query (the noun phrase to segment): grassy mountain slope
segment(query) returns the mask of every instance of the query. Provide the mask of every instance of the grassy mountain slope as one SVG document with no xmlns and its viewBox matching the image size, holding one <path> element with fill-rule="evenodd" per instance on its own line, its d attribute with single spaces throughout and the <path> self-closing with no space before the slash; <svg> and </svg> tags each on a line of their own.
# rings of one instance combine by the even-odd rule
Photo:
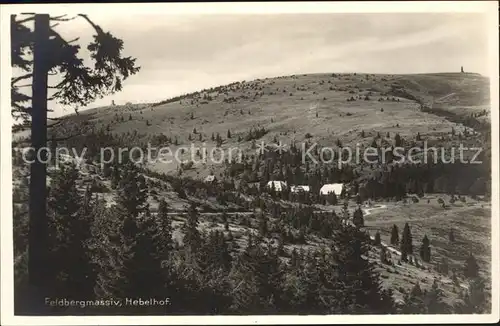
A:
<svg viewBox="0 0 500 326">
<path fill-rule="evenodd" d="M 114 133 L 138 132 L 146 137 L 161 134 L 178 139 L 179 146 L 204 145 L 209 152 L 215 145 L 210 136 L 219 134 L 223 139 L 222 149 L 237 147 L 245 152 L 250 149 L 251 142 L 244 139 L 251 129 L 263 127 L 269 132 L 259 140 L 270 144 L 274 139 L 289 145 L 291 141 L 303 142 L 307 133 L 312 137 L 310 141 L 326 146 L 335 144 L 337 139 L 341 139 L 344 146 L 359 143 L 368 144 L 378 132 L 382 135 L 399 133 L 403 137 L 419 133 L 431 141 L 449 133 L 453 127 L 459 132 L 463 127 L 435 114 L 421 111 L 420 104 L 435 106 L 462 115 L 467 115 L 489 109 L 489 83 L 487 79 L 475 74 L 443 73 L 439 74 L 395 75 L 346 74 L 317 74 L 279 77 L 236 83 L 190 94 L 155 104 L 148 104 L 102 107 L 81 112 L 78 116 L 72 115 L 60 130 L 72 129 L 72 123 L 86 121 L 87 125 L 104 128 Z M 195 165 L 190 173 L 196 177 L 195 171 L 203 176 L 209 173 L 211 165 Z M 166 164 L 158 163 L 153 168 L 166 173 L 177 170 L 177 164 Z M 174 151 L 179 147 L 173 144 L 167 144 Z M 365 134 L 365 140 L 359 136 L 362 130 Z M 226 135 L 229 129 L 232 137 L 228 139 Z"/>
</svg>

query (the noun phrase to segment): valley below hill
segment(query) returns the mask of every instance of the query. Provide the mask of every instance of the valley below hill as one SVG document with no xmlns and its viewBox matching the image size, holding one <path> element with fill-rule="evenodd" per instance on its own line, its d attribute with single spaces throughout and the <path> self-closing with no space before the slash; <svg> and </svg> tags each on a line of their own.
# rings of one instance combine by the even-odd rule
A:
<svg viewBox="0 0 500 326">
<path fill-rule="evenodd" d="M 362 231 L 367 246 L 362 255 L 379 275 L 383 289 L 389 290 L 402 313 L 434 313 L 429 293 L 439 293 L 448 308 L 447 313 L 468 311 L 474 304 L 470 298 L 477 292 L 476 275 L 485 281 L 480 290 L 489 295 L 491 288 L 491 143 L 489 80 L 473 73 L 445 73 L 410 75 L 389 75 L 329 73 L 285 76 L 238 82 L 180 96 L 157 103 L 117 105 L 91 109 L 67 116 L 51 131 L 49 138 L 67 138 L 52 146 L 72 148 L 79 154 L 85 149 L 83 160 L 75 162 L 78 172 L 75 177 L 67 174 L 68 162 L 49 165 L 48 185 L 52 190 L 64 187 L 64 179 L 74 178 L 74 186 L 83 198 L 88 194 L 109 210 L 132 193 L 123 180 L 141 185 L 148 214 L 171 219 L 172 250 L 180 252 L 193 244 L 192 222 L 208 244 L 219 235 L 223 238 L 234 263 L 257 243 L 276 250 L 277 261 L 287 269 L 281 289 L 299 303 L 307 289 L 296 289 L 307 274 L 311 257 L 344 262 L 334 254 L 347 233 L 356 239 Z M 25 263 L 27 221 L 23 213 L 27 203 L 28 167 L 17 154 L 13 156 L 15 246 L 17 267 Z M 382 160 L 382 150 L 386 148 L 421 149 L 431 145 L 443 152 L 447 162 L 396 162 L 394 156 Z M 312 156 L 321 158 L 323 148 L 372 148 L 375 152 L 373 160 L 338 162 L 342 155 L 325 160 L 304 159 L 304 152 L 312 146 Z M 136 159 L 149 148 L 169 148 L 171 162 L 142 159 L 137 170 L 111 160 L 109 156 L 119 157 L 120 147 L 128 156 L 134 146 L 138 148 L 128 159 Z M 482 163 L 460 162 L 453 151 L 462 143 L 469 148 L 481 147 L 481 152 L 468 150 L 464 156 Z M 244 290 L 237 285 L 245 282 L 232 267 L 224 274 L 235 292 Z M 321 187 L 328 184 L 341 184 L 342 192 L 320 193 Z M 204 150 L 225 155 L 221 160 L 202 159 Z M 357 230 L 339 235 L 346 223 Z M 17 138 L 12 146 L 20 148 L 27 139 Z M 271 181 L 283 181 L 284 189 L 276 189 Z M 413 301 L 417 296 L 423 297 L 424 309 Z M 307 186 L 306 191 L 293 191 L 292 186 Z M 51 196 L 64 196 L 64 192 L 56 191 Z M 237 156 L 227 157 L 233 148 Z M 235 295 L 241 301 L 246 293 Z M 101 221 L 103 229 L 110 226 Z M 326 298 L 331 294 L 320 292 Z"/>
</svg>

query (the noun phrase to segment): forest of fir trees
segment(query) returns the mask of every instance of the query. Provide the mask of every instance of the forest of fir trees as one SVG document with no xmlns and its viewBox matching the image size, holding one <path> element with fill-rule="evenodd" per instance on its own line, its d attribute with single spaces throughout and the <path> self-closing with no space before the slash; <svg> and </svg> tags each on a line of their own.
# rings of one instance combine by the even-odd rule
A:
<svg viewBox="0 0 500 326">
<path fill-rule="evenodd" d="M 333 241 L 331 246 L 312 251 L 293 250 L 287 260 L 283 259 L 283 240 L 274 245 L 266 241 L 268 218 L 265 213 L 258 216 L 258 233 L 247 232 L 244 246 L 240 248 L 229 232 L 213 230 L 207 233 L 199 225 L 199 214 L 195 205 L 191 206 L 182 229 L 183 237 L 182 244 L 173 238 L 172 215 L 168 215 L 169 205 L 161 199 L 157 213 L 152 213 L 146 200 L 149 189 L 140 168 L 128 161 L 118 168 L 119 181 L 116 185 L 117 201 L 110 208 L 88 185 L 84 192 L 78 190 L 79 173 L 75 166 L 67 166 L 55 172 L 49 189 L 48 214 L 50 221 L 50 274 L 50 296 L 79 300 L 118 298 L 171 298 L 168 306 L 87 308 L 70 312 L 76 314 L 350 314 L 436 313 L 481 313 L 485 308 L 484 281 L 477 277 L 477 262 L 468 260 L 472 280 L 470 290 L 453 306 L 446 305 L 444 295 L 436 283 L 428 291 L 420 289 L 419 283 L 406 295 L 403 303 L 395 303 L 391 288 L 383 288 L 379 272 L 375 270 L 375 264 L 367 259 L 370 242 L 368 234 L 354 226 L 338 223 L 331 226 L 327 236 Z M 15 221 L 15 255 L 26 258 L 26 227 Z M 26 281 L 26 261 L 22 259 L 15 266 L 17 289 Z M 292 212 L 286 212 L 291 223 L 300 223 L 301 218 L 294 218 Z M 63 314 L 68 311 L 55 307 L 53 314 Z M 16 302 L 16 309 L 23 310 L 22 302 Z"/>
</svg>

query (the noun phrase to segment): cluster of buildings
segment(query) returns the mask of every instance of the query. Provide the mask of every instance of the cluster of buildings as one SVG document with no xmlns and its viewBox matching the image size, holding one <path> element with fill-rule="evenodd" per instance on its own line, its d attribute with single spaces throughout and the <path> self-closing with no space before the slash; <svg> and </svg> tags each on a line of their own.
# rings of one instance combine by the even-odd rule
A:
<svg viewBox="0 0 500 326">
<path fill-rule="evenodd" d="M 339 197 L 344 190 L 346 186 L 342 183 L 333 183 L 331 184 L 327 184 L 323 185 L 320 189 L 320 195 L 328 195 L 332 193 Z M 288 188 L 287 182 L 283 181 L 269 181 L 266 186 L 269 189 L 273 189 L 278 192 L 280 192 Z M 293 185 L 289 187 L 292 193 L 306 193 L 310 192 L 310 186 L 306 185 Z"/>
<path fill-rule="evenodd" d="M 285 181 L 269 181 L 266 185 L 266 189 L 273 189 L 277 192 L 281 192 L 287 189 L 289 189 L 291 193 L 309 193 L 311 190 L 309 185 L 292 185 L 289 187 Z M 328 195 L 333 193 L 337 196 L 341 195 L 343 191 L 347 191 L 345 184 L 341 183 L 324 184 L 320 189 L 320 195 Z M 203 181 L 207 183 L 212 183 L 217 182 L 217 178 L 213 175 L 208 175 Z"/>
</svg>

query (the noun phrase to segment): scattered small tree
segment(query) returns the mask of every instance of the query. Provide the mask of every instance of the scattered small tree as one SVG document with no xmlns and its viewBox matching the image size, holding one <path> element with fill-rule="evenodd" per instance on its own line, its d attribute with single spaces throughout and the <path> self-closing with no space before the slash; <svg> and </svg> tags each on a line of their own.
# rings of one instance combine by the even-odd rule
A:
<svg viewBox="0 0 500 326">
<path fill-rule="evenodd" d="M 399 245 L 399 232 L 398 227 L 394 224 L 391 231 L 391 237 L 390 241 L 391 245 L 395 246 Z"/>
<path fill-rule="evenodd" d="M 374 238 L 374 243 L 376 246 L 380 246 L 381 244 L 381 237 L 379 232 L 377 231 Z"/>
<path fill-rule="evenodd" d="M 447 259 L 445 258 L 447 257 L 442 257 L 440 262 L 439 262 L 437 266 L 437 270 L 439 273 L 444 275 L 447 276 L 449 272 L 449 264 Z"/>
<path fill-rule="evenodd" d="M 478 276 L 479 274 L 479 266 L 475 257 L 470 253 L 465 262 L 463 271 L 466 278 L 473 278 Z"/>
<path fill-rule="evenodd" d="M 431 255 L 430 242 L 426 234 L 424 237 L 422 241 L 422 244 L 420 248 L 420 256 L 422 260 L 426 262 L 430 262 Z"/>
<path fill-rule="evenodd" d="M 358 228 L 362 227 L 364 226 L 364 222 L 363 213 L 361 209 L 361 208 L 358 207 L 353 214 L 353 224 Z"/>
<path fill-rule="evenodd" d="M 454 243 L 455 241 L 455 237 L 453 229 L 450 229 L 449 234 L 449 239 L 450 243 Z"/>
<path fill-rule="evenodd" d="M 386 249 L 382 247 L 381 246 L 380 255 L 380 262 L 383 264 L 387 264 L 388 262 Z"/>
<path fill-rule="evenodd" d="M 408 254 L 412 254 L 413 252 L 412 236 L 409 224 L 405 222 L 405 224 L 401 239 L 401 245 L 400 245 L 402 260 L 407 262 L 407 258 Z"/>
</svg>

